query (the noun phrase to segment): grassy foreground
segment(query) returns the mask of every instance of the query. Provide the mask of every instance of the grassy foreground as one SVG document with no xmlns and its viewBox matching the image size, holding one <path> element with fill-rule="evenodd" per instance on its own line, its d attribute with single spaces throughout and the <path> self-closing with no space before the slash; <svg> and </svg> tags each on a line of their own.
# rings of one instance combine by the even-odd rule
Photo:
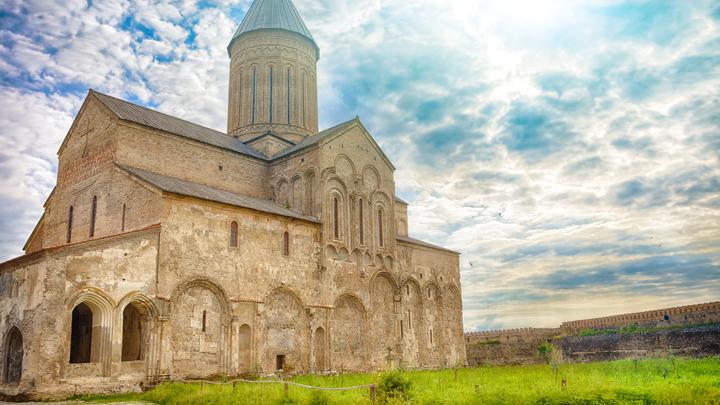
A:
<svg viewBox="0 0 720 405">
<path fill-rule="evenodd" d="M 559 365 L 557 375 L 550 366 L 519 366 L 489 367 L 436 371 L 408 371 L 401 374 L 411 382 L 411 404 L 690 404 L 720 404 L 720 357 L 699 360 L 675 358 L 640 360 L 627 360 L 603 363 Z M 90 402 L 135 401 L 146 401 L 162 404 L 369 404 L 369 390 L 342 392 L 319 392 L 291 386 L 287 398 L 281 385 L 238 384 L 234 391 L 232 386 L 216 386 L 168 383 L 144 393 L 118 396 L 80 398 Z M 341 376 L 298 376 L 291 380 L 303 384 L 326 387 L 343 387 L 376 383 L 381 379 L 381 374 L 353 374 Z M 568 382 L 564 391 L 560 383 L 564 377 Z"/>
</svg>

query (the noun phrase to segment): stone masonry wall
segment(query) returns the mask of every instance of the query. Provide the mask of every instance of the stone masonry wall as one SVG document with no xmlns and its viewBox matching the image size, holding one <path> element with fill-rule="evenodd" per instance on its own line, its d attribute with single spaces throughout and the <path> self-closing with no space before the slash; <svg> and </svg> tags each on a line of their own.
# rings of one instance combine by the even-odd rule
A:
<svg viewBox="0 0 720 405">
<path fill-rule="evenodd" d="M 568 322 L 556 329 L 541 329 L 529 328 L 466 333 L 465 336 L 468 354 L 468 361 L 470 365 L 489 364 L 537 364 L 543 361 L 537 349 L 541 344 L 549 342 L 561 348 L 566 359 L 570 361 L 599 361 L 673 354 L 696 357 L 720 354 L 720 306 L 718 302 L 708 303 L 594 319 Z M 672 328 L 672 330 L 661 330 L 644 333 L 613 333 L 609 329 L 618 330 L 630 326 L 657 328 Z M 589 336 L 577 336 L 586 329 L 601 333 Z"/>
</svg>

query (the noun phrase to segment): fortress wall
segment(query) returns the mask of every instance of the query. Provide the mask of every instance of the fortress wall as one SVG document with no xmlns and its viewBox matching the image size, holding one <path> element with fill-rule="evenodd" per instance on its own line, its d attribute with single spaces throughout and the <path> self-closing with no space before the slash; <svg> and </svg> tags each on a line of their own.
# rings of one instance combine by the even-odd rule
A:
<svg viewBox="0 0 720 405">
<path fill-rule="evenodd" d="M 465 338 L 469 365 L 492 364 L 498 365 L 509 364 L 538 364 L 544 361 L 539 354 L 538 347 L 544 343 L 549 342 L 562 349 L 565 359 L 569 361 L 601 361 L 628 358 L 638 358 L 672 354 L 694 357 L 701 357 L 720 354 L 720 326 L 716 325 L 695 327 L 691 325 L 714 324 L 720 323 L 720 302 L 707 303 L 591 319 L 566 322 L 559 328 L 525 328 L 465 333 Z M 620 328 L 633 325 L 644 327 L 666 327 L 689 326 L 680 330 L 667 330 L 648 333 L 620 334 L 607 334 L 592 336 L 575 336 L 581 332 L 590 329 L 599 330 Z"/>
<path fill-rule="evenodd" d="M 663 357 L 671 355 L 697 358 L 720 355 L 720 325 L 696 327 L 680 330 L 668 330 L 649 333 L 629 334 L 618 334 L 587 336 L 570 336 L 555 341 L 556 346 L 562 348 L 565 361 L 578 362 L 607 361 L 631 358 Z"/>
<path fill-rule="evenodd" d="M 562 324 L 561 329 L 563 333 L 570 334 L 576 333 L 586 329 L 602 329 L 615 328 L 633 325 L 654 327 L 652 326 L 672 326 L 720 322 L 720 302 L 707 303 L 649 311 L 634 313 L 598 318 L 566 322 Z"/>
</svg>

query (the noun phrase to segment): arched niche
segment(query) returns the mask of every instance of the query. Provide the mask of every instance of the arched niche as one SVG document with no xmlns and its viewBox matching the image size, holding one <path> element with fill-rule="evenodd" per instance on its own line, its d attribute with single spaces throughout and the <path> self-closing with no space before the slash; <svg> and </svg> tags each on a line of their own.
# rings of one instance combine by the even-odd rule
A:
<svg viewBox="0 0 720 405">
<path fill-rule="evenodd" d="M 4 347 L 3 376 L 3 382 L 11 384 L 15 384 L 20 382 L 22 378 L 24 350 L 23 345 L 23 338 L 20 330 L 16 327 L 12 327 L 6 335 Z"/>
<path fill-rule="evenodd" d="M 333 333 L 332 340 L 332 362 L 334 371 L 363 371 L 366 367 L 366 316 L 365 308 L 360 300 L 354 296 L 345 294 L 341 296 L 337 299 L 333 310 L 332 323 L 332 329 Z"/>
<path fill-rule="evenodd" d="M 225 347 L 227 339 L 227 326 L 229 322 L 229 305 L 224 291 L 217 285 L 209 280 L 200 279 L 184 283 L 178 287 L 171 298 L 172 306 L 170 319 L 172 354 L 172 375 L 179 377 L 187 377 L 204 376 L 222 373 L 225 368 L 224 359 Z"/>
<path fill-rule="evenodd" d="M 275 371 L 278 365 L 282 365 L 284 372 L 308 370 L 310 340 L 309 320 L 303 304 L 296 294 L 285 288 L 277 288 L 263 300 L 263 308 L 261 312 L 261 318 L 264 329 L 264 336 L 265 348 L 262 368 L 267 371 Z"/>
</svg>

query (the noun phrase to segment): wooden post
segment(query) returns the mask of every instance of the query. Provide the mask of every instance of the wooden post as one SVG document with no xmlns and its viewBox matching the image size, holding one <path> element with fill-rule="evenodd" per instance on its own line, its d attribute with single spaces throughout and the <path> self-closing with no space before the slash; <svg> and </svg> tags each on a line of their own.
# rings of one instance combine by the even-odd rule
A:
<svg viewBox="0 0 720 405">
<path fill-rule="evenodd" d="M 233 393 L 236 389 L 237 382 L 235 381 L 233 381 Z"/>
<path fill-rule="evenodd" d="M 372 403 L 375 403 L 376 397 L 376 386 L 375 384 L 371 384 L 370 387 L 370 399 Z"/>
<path fill-rule="evenodd" d="M 284 385 L 284 391 L 285 397 L 288 397 L 289 391 L 289 387 L 287 382 L 285 382 Z"/>
</svg>

